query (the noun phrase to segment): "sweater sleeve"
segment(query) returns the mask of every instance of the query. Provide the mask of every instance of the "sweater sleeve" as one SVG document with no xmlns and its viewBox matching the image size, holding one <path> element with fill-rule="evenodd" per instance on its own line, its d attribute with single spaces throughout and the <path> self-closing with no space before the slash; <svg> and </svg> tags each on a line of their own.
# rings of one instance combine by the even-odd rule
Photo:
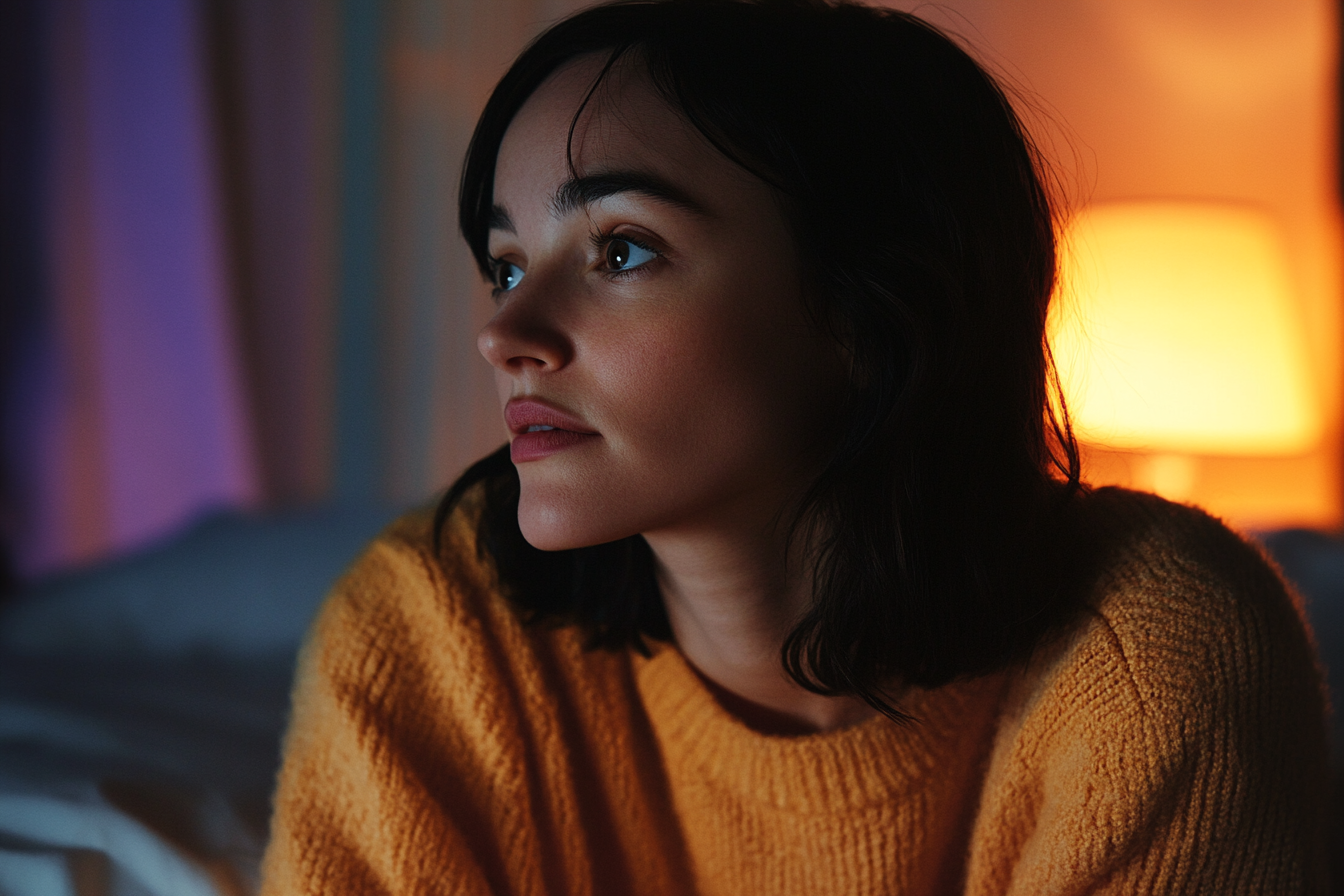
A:
<svg viewBox="0 0 1344 896">
<path fill-rule="evenodd" d="M 336 586 L 317 618 L 301 654 L 268 848 L 263 865 L 263 894 L 376 893 L 439 893 L 486 894 L 492 892 L 488 854 L 470 841 L 467 816 L 481 794 L 447 792 L 473 779 L 479 788 L 507 787 L 507 771 L 450 776 L 425 745 L 435 733 L 432 708 L 454 699 L 436 686 L 436 678 L 452 670 L 426 662 L 425 639 L 444 634 L 446 612 L 435 604 L 436 581 L 420 557 L 385 534 Z M 468 767 L 479 760 L 479 749 L 446 753 Z M 415 857 L 436 856 L 436 864 L 421 862 Z"/>
<path fill-rule="evenodd" d="M 1323 820 L 1327 773 L 1322 682 L 1298 605 L 1259 553 L 1202 513 L 1150 501 L 1141 516 L 1144 531 L 1125 546 L 1098 584 L 1096 597 L 1078 634 L 1042 656 L 1026 676 L 995 746 L 971 850 L 967 892 L 981 894 L 1200 893 L 1291 894 L 1324 892 Z"/>
<path fill-rule="evenodd" d="M 302 654 L 263 873 L 262 894 L 557 894 L 628 892 L 679 893 L 684 876 L 675 862 L 679 833 L 669 813 L 656 746 L 642 711 L 627 653 L 584 649 L 583 634 L 572 627 L 526 626 L 499 592 L 491 570 L 476 557 L 472 527 L 457 513 L 445 530 L 445 550 L 434 553 L 427 517 L 408 517 L 378 539 L 327 599 Z"/>
</svg>

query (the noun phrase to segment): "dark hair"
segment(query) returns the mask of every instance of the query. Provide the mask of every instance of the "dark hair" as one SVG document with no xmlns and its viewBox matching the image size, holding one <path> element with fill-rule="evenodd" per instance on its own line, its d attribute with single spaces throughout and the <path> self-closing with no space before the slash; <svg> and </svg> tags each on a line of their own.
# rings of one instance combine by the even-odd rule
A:
<svg viewBox="0 0 1344 896">
<path fill-rule="evenodd" d="M 610 65 L 627 56 L 645 67 L 657 91 L 721 152 L 768 183 L 782 196 L 804 262 L 813 318 L 844 345 L 853 365 L 842 431 L 798 518 L 818 532 L 814 604 L 785 641 L 783 665 L 799 684 L 820 693 L 855 695 L 900 719 L 887 695 L 899 683 L 929 687 L 996 670 L 1021 659 L 1079 602 L 1068 576 L 1070 511 L 1079 488 L 1079 455 L 1064 413 L 1044 334 L 1056 270 L 1054 223 L 1041 161 L 1000 86 L 954 42 L 916 16 L 891 10 L 817 0 L 655 0 L 597 6 L 557 23 L 527 47 L 496 88 L 476 128 L 463 169 L 460 226 L 484 275 L 489 276 L 487 241 L 497 152 L 509 123 L 530 94 L 565 61 L 602 51 Z M 518 479 L 506 447 L 473 466 L 450 488 L 439 508 L 435 532 L 471 487 L 484 489 L 476 549 L 494 560 L 502 588 L 529 619 L 585 624 L 597 645 L 644 647 L 641 637 L 670 638 L 647 544 L 638 534 L 611 544 L 547 553 L 526 544 L 517 525 Z"/>
</svg>

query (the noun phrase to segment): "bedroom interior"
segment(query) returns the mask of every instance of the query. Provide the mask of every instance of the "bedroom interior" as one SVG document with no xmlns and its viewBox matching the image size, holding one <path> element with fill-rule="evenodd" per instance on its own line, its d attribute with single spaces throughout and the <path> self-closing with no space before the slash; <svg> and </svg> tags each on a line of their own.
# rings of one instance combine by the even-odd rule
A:
<svg viewBox="0 0 1344 896">
<path fill-rule="evenodd" d="M 14 0 L 0 9 L 4 157 L 0 543 L 6 592 L 0 597 L 0 893 L 245 894 L 254 891 L 293 662 L 308 619 L 347 562 L 399 510 L 431 500 L 468 463 L 505 439 L 487 365 L 476 354 L 485 293 L 454 224 L 457 166 L 489 85 L 543 25 L 584 4 L 576 0 Z M 1265 274 L 1234 274 L 1274 285 L 1251 298 L 1251 338 L 1238 344 L 1219 299 L 1181 293 L 1195 321 L 1157 350 L 1207 371 L 1217 360 L 1194 360 L 1198 344 L 1237 345 L 1231 374 L 1249 383 L 1210 428 L 1173 433 L 1173 425 L 1126 417 L 1123 429 L 1092 416 L 1085 393 L 1105 372 L 1079 375 L 1070 393 L 1092 483 L 1149 488 L 1205 508 L 1261 542 L 1303 594 L 1337 703 L 1344 695 L 1344 248 L 1339 224 L 1339 13 L 1335 0 L 895 0 L 964 40 L 1013 86 L 1046 156 L 1057 159 L 1059 192 L 1097 228 L 1107 215 L 1155 213 L 1129 233 L 1166 245 L 1192 233 L 1190 213 L 1217 209 L 1264 237 Z M 1193 393 L 1175 410 L 1177 430 L 1226 396 Z M 1170 311 L 1136 330 L 1149 335 L 1175 318 L 1175 299 L 1148 303 Z M 1336 769 L 1344 768 L 1344 724 L 1333 720 Z M 1123 376 L 1105 388 L 1138 395 L 1137 377 Z M 1056 333 L 1062 369 L 1077 335 Z M 1263 366 L 1253 356 L 1283 334 Z M 1079 312 L 1095 333 L 1102 310 Z"/>
</svg>

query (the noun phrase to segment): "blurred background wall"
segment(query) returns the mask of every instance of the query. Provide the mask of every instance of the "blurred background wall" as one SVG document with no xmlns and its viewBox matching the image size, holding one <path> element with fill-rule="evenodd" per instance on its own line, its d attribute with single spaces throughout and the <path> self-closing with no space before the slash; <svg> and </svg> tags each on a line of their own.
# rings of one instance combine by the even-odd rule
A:
<svg viewBox="0 0 1344 896">
<path fill-rule="evenodd" d="M 988 51 L 985 56 L 1030 88 L 1073 144 L 1043 141 L 1063 163 L 1076 189 L 1075 202 L 1131 199 L 1228 200 L 1262 207 L 1280 224 L 1308 338 L 1307 350 L 1326 434 L 1313 450 L 1289 458 L 1203 457 L 1190 499 L 1243 528 L 1265 529 L 1293 525 L 1335 528 L 1341 521 L 1341 243 L 1338 182 L 1338 4 L 1332 0 L 1034 0 L 1025 2 L 941 3 L 950 24 L 965 15 L 959 30 Z M 1091 445 L 1084 458 L 1093 482 L 1136 483 L 1134 456 Z"/>
<path fill-rule="evenodd" d="M 504 440 L 488 369 L 473 347 L 488 304 L 454 224 L 459 164 L 477 111 L 513 56 L 543 26 L 582 4 L 557 0 L 11 0 L 0 11 L 3 59 L 3 269 L 0 332 L 0 413 L 4 428 L 0 519 L 10 574 L 31 577 L 134 549 L 220 507 L 271 508 L 328 502 L 403 504 L 428 499 L 470 462 Z M 1266 207 L 1284 227 L 1326 429 L 1319 446 L 1293 458 L 1206 458 L 1192 498 L 1244 527 L 1337 526 L 1341 517 L 1341 276 L 1336 134 L 1337 8 L 1330 0 L 953 0 L 942 4 L 900 3 L 954 32 L 1016 90 L 1044 148 L 1058 159 L 1071 203 L 1124 198 L 1232 199 Z M 1096 481 L 1132 482 L 1133 456 L 1092 445 L 1086 459 Z"/>
</svg>

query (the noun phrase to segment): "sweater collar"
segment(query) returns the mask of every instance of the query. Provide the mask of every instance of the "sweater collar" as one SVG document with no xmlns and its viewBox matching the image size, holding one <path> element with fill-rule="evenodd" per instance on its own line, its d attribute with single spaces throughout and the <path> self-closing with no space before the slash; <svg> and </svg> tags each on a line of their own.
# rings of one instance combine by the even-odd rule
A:
<svg viewBox="0 0 1344 896">
<path fill-rule="evenodd" d="M 898 798 L 920 786 L 953 751 L 987 748 L 1006 678 L 1001 674 L 931 690 L 914 689 L 901 700 L 901 708 L 919 721 L 902 726 L 879 715 L 852 726 L 816 734 L 793 736 L 764 735 L 748 727 L 721 706 L 697 673 L 673 645 L 658 645 L 652 658 L 637 660 L 637 684 L 671 775 L 691 775 L 751 802 L 763 802 L 790 812 L 849 812 Z"/>
</svg>

